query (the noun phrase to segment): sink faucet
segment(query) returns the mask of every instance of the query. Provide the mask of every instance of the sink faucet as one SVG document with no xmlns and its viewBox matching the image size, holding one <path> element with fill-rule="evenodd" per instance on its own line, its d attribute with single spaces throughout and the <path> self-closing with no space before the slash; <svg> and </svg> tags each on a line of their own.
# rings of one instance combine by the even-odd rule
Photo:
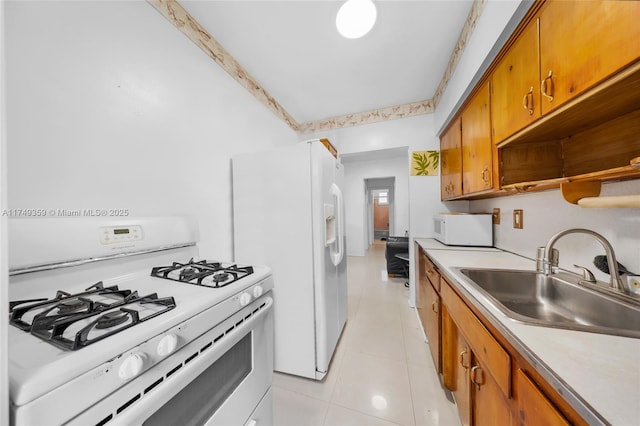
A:
<svg viewBox="0 0 640 426">
<path fill-rule="evenodd" d="M 546 276 L 552 273 L 552 268 L 558 266 L 558 262 L 557 249 L 555 256 L 553 247 L 557 240 L 568 234 L 579 233 L 590 235 L 600 242 L 604 249 L 607 257 L 609 271 L 611 278 L 610 283 L 610 287 L 616 290 L 626 293 L 626 292 L 619 275 L 617 263 L 613 248 L 609 242 L 601 235 L 593 231 L 585 229 L 574 228 L 559 232 L 551 237 L 544 249 L 542 262 L 543 264 L 543 272 Z"/>
</svg>

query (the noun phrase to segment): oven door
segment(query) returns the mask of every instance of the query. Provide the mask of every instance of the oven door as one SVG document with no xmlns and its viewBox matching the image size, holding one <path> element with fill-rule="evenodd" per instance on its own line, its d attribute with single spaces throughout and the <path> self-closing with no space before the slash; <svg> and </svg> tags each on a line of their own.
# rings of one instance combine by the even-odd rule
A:
<svg viewBox="0 0 640 426">
<path fill-rule="evenodd" d="M 70 424 L 127 425 L 137 424 L 148 425 L 272 425 L 272 420 L 270 407 L 271 401 L 270 391 L 273 368 L 273 301 L 269 292 L 211 330 L 190 343 L 119 390 L 74 419 Z M 256 410 L 259 405 L 269 407 Z M 253 418 L 253 412 L 258 413 L 258 418 Z"/>
</svg>

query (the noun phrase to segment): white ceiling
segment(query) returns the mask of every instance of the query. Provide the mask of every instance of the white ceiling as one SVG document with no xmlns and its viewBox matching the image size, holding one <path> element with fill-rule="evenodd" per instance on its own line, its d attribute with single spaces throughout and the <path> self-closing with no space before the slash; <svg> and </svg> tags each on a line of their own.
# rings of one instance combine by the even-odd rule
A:
<svg viewBox="0 0 640 426">
<path fill-rule="evenodd" d="M 353 40 L 341 38 L 335 27 L 335 16 L 343 1 L 209 1 L 183 0 L 179 2 L 240 64 L 268 92 L 300 123 L 403 104 L 432 99 L 441 80 L 472 5 L 472 0 L 415 1 L 375 0 L 378 12 L 378 19 L 372 31 L 361 39 Z"/>
</svg>

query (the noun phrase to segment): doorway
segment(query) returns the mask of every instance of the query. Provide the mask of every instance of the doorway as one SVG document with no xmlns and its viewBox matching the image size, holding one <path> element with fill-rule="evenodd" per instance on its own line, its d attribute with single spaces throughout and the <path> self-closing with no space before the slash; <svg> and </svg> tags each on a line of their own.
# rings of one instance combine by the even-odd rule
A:
<svg viewBox="0 0 640 426">
<path fill-rule="evenodd" d="M 389 236 L 389 192 L 386 190 L 377 190 L 373 191 L 373 222 L 374 226 L 373 230 L 374 234 L 374 239 L 386 240 Z"/>
<path fill-rule="evenodd" d="M 394 203 L 395 177 L 388 177 L 384 178 L 373 178 L 365 179 L 366 212 L 367 222 L 367 237 L 368 245 L 373 244 L 375 240 L 384 241 L 391 235 L 395 235 L 395 227 L 394 218 L 395 214 Z"/>
</svg>

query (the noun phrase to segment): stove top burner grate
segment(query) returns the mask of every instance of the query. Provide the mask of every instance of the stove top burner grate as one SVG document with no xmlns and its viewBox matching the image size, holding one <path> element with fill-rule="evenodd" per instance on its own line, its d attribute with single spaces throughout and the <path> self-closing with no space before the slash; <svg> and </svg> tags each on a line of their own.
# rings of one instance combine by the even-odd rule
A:
<svg viewBox="0 0 640 426">
<path fill-rule="evenodd" d="M 195 261 L 192 259 L 186 263 L 173 262 L 170 266 L 153 267 L 151 272 L 151 276 L 189 284 L 217 288 L 223 287 L 233 283 L 253 273 L 253 267 L 249 266 L 241 267 L 235 264 L 225 266 L 221 262 Z"/>
<path fill-rule="evenodd" d="M 173 297 L 159 298 L 155 293 L 140 297 L 136 291 L 122 290 L 115 286 L 105 288 L 101 281 L 81 292 L 73 295 L 59 290 L 53 299 L 35 299 L 10 302 L 10 324 L 34 335 L 60 348 L 68 350 L 76 350 L 173 309 L 176 305 Z M 30 323 L 24 317 L 33 315 Z M 94 300 L 93 297 L 100 297 L 102 300 Z"/>
<path fill-rule="evenodd" d="M 119 290 L 117 286 L 104 287 L 102 280 L 88 288 L 83 292 L 75 294 L 71 294 L 67 292 L 58 290 L 55 297 L 50 299 L 45 298 L 14 301 L 10 302 L 10 323 L 15 326 L 23 330 L 28 331 L 31 329 L 32 323 L 23 320 L 24 315 L 39 309 L 42 311 L 37 315 L 46 316 L 52 321 L 64 317 L 81 312 L 89 312 L 107 308 L 109 307 L 104 302 L 96 304 L 90 297 L 95 296 L 112 296 L 118 299 L 124 300 L 131 294 L 131 290 Z"/>
</svg>

